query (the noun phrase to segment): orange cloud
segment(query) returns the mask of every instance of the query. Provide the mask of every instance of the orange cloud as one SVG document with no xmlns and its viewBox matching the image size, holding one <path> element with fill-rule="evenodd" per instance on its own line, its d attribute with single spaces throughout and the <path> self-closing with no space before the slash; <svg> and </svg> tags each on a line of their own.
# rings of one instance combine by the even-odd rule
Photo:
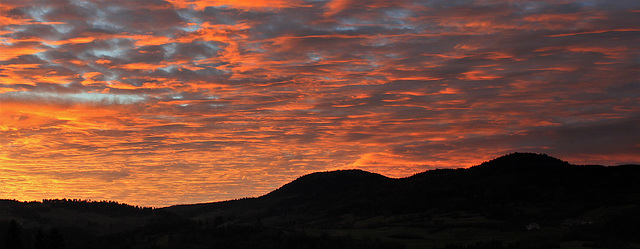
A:
<svg viewBox="0 0 640 249">
<path fill-rule="evenodd" d="M 0 49 L 3 53 L 0 53 L 0 61 L 4 61 L 18 57 L 24 55 L 28 55 L 35 54 L 41 52 L 46 51 L 46 49 L 38 47 L 17 47 L 12 45 L 10 46 L 4 45 L 0 45 Z"/>
<path fill-rule="evenodd" d="M 461 79 L 470 80 L 492 80 L 501 78 L 501 76 L 492 74 L 484 71 L 476 70 L 475 71 L 471 71 L 463 73 L 461 74 L 464 75 L 460 77 Z"/>
<path fill-rule="evenodd" d="M 277 8 L 294 7 L 298 7 L 302 6 L 302 2 L 298 1 L 278 0 L 267 1 L 253 0 L 169 0 L 167 1 L 179 8 L 193 8 L 197 10 L 201 10 L 207 7 L 213 6 L 216 7 L 225 6 L 229 6 L 235 8 L 244 9 L 267 8 Z"/>
<path fill-rule="evenodd" d="M 188 1 L 150 2 L 142 1 L 111 1 L 108 8 L 96 2 L 85 5 L 63 5 L 55 1 L 32 3 L 0 3 L 0 11 L 12 14 L 0 18 L 0 169 L 4 185 L 2 196 L 27 200 L 50 198 L 108 199 L 143 205 L 161 206 L 262 195 L 303 174 L 333 169 L 359 168 L 401 178 L 436 167 L 467 167 L 513 151 L 530 151 L 551 154 L 578 163 L 602 162 L 611 164 L 638 161 L 636 136 L 637 92 L 636 52 L 638 48 L 632 10 L 618 2 L 604 8 L 576 2 L 568 5 L 553 2 L 517 3 L 500 1 L 431 3 L 418 1 Z"/>
<path fill-rule="evenodd" d="M 561 34 L 547 35 L 550 37 L 562 37 L 569 36 L 582 35 L 595 34 L 599 34 L 611 32 L 640 32 L 640 29 L 613 29 L 609 30 L 596 30 L 592 31 L 576 32 L 563 33 Z"/>
</svg>

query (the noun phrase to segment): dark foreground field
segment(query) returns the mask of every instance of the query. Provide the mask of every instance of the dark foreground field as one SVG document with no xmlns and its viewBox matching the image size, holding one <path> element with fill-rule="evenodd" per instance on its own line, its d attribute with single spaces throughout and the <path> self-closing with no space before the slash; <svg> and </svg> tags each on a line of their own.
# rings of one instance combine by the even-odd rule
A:
<svg viewBox="0 0 640 249">
<path fill-rule="evenodd" d="M 610 167 L 590 165 L 578 166 L 544 155 L 524 153 L 513 153 L 468 169 L 431 170 L 407 178 L 393 179 L 377 174 L 355 170 L 316 173 L 304 176 L 262 197 L 212 203 L 176 206 L 159 209 L 140 208 L 113 202 L 94 202 L 74 200 L 47 200 L 27 203 L 9 200 L 0 200 L 0 248 L 47 248 L 267 248 L 547 248 L 640 248 L 640 165 L 626 165 Z"/>
</svg>

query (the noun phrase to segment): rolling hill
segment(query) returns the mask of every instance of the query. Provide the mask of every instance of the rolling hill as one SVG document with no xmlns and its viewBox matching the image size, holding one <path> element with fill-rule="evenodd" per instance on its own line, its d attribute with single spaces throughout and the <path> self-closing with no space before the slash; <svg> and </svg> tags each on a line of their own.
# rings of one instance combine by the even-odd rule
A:
<svg viewBox="0 0 640 249">
<path fill-rule="evenodd" d="M 49 238 L 53 228 L 65 238 L 65 248 L 449 248 L 638 248 L 640 228 L 640 165 L 625 165 L 608 167 L 595 165 L 574 165 L 546 155 L 529 153 L 512 153 L 467 169 L 445 169 L 431 170 L 400 179 L 391 178 L 360 170 L 348 170 L 312 173 L 301 177 L 261 197 L 210 203 L 175 206 L 152 210 L 115 203 L 56 200 L 29 203 L 5 200 L 0 202 L 0 230 L 8 232 L 18 226 L 22 233 L 20 241 L 24 248 L 34 248 L 40 230 L 41 238 Z M 3 249 L 12 240 L 10 236 L 3 236 Z"/>
</svg>

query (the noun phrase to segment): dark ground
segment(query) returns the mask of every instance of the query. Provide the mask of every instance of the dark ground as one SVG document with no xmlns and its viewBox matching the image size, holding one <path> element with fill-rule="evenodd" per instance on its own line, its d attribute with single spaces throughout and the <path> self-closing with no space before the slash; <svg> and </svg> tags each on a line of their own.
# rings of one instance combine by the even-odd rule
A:
<svg viewBox="0 0 640 249">
<path fill-rule="evenodd" d="M 0 249 L 63 248 L 293 248 L 515 248 L 640 248 L 640 165 L 626 165 L 610 167 L 591 165 L 576 166 L 545 155 L 525 153 L 513 153 L 468 169 L 448 169 L 427 171 L 407 178 L 393 179 L 360 170 L 325 172 L 306 175 L 262 197 L 212 203 L 176 206 L 159 209 L 141 208 L 113 202 L 96 202 L 76 200 L 46 200 L 39 202 L 0 201 Z"/>
</svg>

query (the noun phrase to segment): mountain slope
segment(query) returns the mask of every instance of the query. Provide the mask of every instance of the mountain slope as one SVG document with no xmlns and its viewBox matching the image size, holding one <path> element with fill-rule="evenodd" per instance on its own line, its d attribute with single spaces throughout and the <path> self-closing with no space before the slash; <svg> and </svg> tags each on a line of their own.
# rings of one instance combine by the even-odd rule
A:
<svg viewBox="0 0 640 249">
<path fill-rule="evenodd" d="M 352 170 L 315 173 L 303 176 L 264 196 L 234 202 L 234 211 L 241 212 L 254 208 L 266 209 L 270 208 L 290 212 L 294 209 L 304 213 L 319 212 L 346 211 L 360 213 L 380 212 L 403 213 L 415 212 L 431 208 L 465 208 L 474 204 L 501 204 L 513 202 L 572 202 L 578 205 L 583 202 L 605 202 L 617 198 L 625 199 L 635 194 L 640 178 L 640 168 L 633 166 L 608 167 L 602 166 L 577 166 L 546 155 L 529 153 L 512 153 L 467 169 L 451 169 L 431 170 L 405 178 L 393 179 L 380 175 L 359 170 Z M 228 202 L 199 204 L 200 210 L 191 214 L 227 210 Z M 176 211 L 186 206 L 167 208 Z"/>
<path fill-rule="evenodd" d="M 610 167 L 593 165 L 577 166 L 546 155 L 527 153 L 512 153 L 467 169 L 443 169 L 426 171 L 406 178 L 394 179 L 360 170 L 348 170 L 314 173 L 303 176 L 264 196 L 221 202 L 174 206 L 157 210 L 143 209 L 115 203 L 87 203 L 67 200 L 27 203 L 12 201 L 0 201 L 0 229 L 7 231 L 13 218 L 23 227 L 24 244 L 33 245 L 39 229 L 57 228 L 67 240 L 67 248 L 312 248 L 606 248 L 639 248 L 640 242 L 636 235 L 640 233 L 640 165 L 630 165 Z M 6 237 L 0 236 L 0 249 L 3 244 Z M 533 223 L 534 230 L 525 229 Z"/>
<path fill-rule="evenodd" d="M 518 219 L 535 218 L 553 219 L 608 203 L 623 202 L 633 199 L 640 188 L 640 168 L 632 166 L 609 167 L 599 166 L 577 166 L 546 155 L 527 153 L 513 153 L 467 169 L 456 169 L 432 170 L 401 179 L 392 179 L 376 174 L 356 170 L 315 173 L 304 176 L 262 197 L 230 202 L 203 204 L 195 206 L 174 207 L 166 209 L 196 219 L 210 217 L 214 213 L 218 215 L 237 215 L 251 213 L 256 217 L 276 217 L 280 220 L 291 220 L 285 217 L 302 216 L 313 219 L 340 214 L 369 215 L 395 215 L 420 212 L 433 209 L 445 209 L 479 213 L 493 217 L 518 216 Z M 513 203 L 535 206 L 545 205 L 557 208 L 549 208 L 546 213 L 520 213 L 503 210 Z"/>
<path fill-rule="evenodd" d="M 464 240 L 475 241 L 481 244 L 494 236 L 505 237 L 505 242 L 514 243 L 513 248 L 528 248 L 520 243 L 531 236 L 542 236 L 549 239 L 536 242 L 540 248 L 561 246 L 563 240 L 572 248 L 576 240 L 593 240 L 638 241 L 633 234 L 639 231 L 634 224 L 640 221 L 640 207 L 637 202 L 640 198 L 640 166 L 632 165 L 609 167 L 593 165 L 577 166 L 546 155 L 529 153 L 512 153 L 467 169 L 444 169 L 427 171 L 407 178 L 393 179 L 361 171 L 343 171 L 316 173 L 304 176 L 262 197 L 246 200 L 236 203 L 218 203 L 204 204 L 198 212 L 182 214 L 197 220 L 211 219 L 211 214 L 248 220 L 260 219 L 268 226 L 293 228 L 305 230 L 330 229 L 338 234 L 381 236 L 391 241 L 401 242 L 411 248 L 438 247 L 431 242 L 458 230 L 469 230 L 468 234 L 485 234 L 477 237 L 470 236 Z M 545 232 L 525 232 L 525 226 L 532 222 L 543 225 Z M 445 241 L 453 245 L 459 242 L 455 239 Z M 622 245 L 602 242 L 616 248 Z M 413 231 L 408 234 L 396 231 Z"/>
<path fill-rule="evenodd" d="M 335 194 L 344 191 L 348 191 L 357 190 L 363 188 L 369 188 L 392 181 L 391 179 L 382 175 L 359 170 L 340 170 L 331 172 L 318 172 L 306 175 L 299 178 L 266 195 L 265 198 L 285 196 L 301 196 L 328 195 Z"/>
</svg>

